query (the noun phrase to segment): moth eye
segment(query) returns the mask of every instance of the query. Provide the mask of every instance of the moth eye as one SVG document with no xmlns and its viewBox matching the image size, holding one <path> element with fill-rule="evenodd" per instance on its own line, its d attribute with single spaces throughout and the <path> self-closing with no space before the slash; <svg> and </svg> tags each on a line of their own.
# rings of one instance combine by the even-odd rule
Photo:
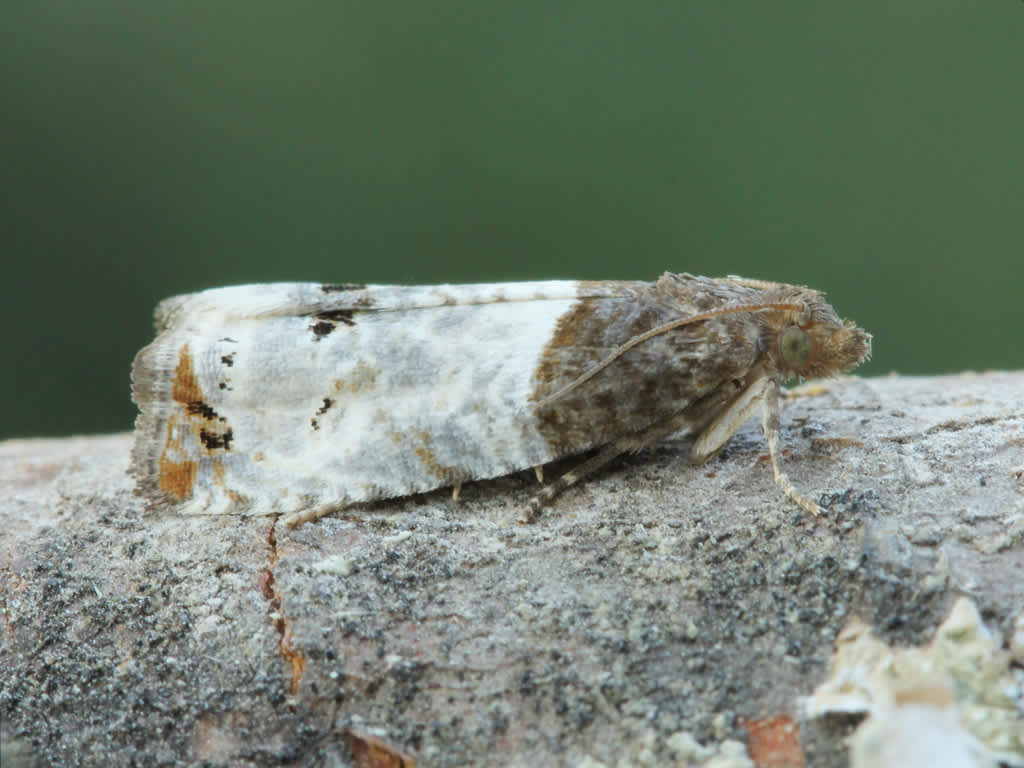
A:
<svg viewBox="0 0 1024 768">
<path fill-rule="evenodd" d="M 813 343 L 808 334 L 798 327 L 794 326 L 784 331 L 779 340 L 780 353 L 785 364 L 795 369 L 804 365 L 811 356 Z"/>
</svg>

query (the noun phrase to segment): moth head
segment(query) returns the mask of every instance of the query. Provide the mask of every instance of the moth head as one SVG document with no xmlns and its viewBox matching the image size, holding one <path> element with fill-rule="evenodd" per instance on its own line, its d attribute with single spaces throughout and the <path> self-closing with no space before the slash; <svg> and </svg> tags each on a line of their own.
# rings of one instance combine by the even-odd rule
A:
<svg viewBox="0 0 1024 768">
<path fill-rule="evenodd" d="M 785 378 L 811 378 L 831 376 L 848 371 L 870 356 L 872 336 L 848 320 L 842 320 L 818 292 L 799 288 L 799 294 L 773 297 L 767 304 L 782 307 L 774 311 L 767 311 L 762 314 L 762 342 L 779 375 Z"/>
</svg>

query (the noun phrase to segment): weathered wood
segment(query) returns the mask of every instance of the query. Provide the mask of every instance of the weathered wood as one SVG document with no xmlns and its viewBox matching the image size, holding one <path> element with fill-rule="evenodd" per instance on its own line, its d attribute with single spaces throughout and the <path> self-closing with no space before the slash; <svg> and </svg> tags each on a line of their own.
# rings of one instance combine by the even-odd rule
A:
<svg viewBox="0 0 1024 768">
<path fill-rule="evenodd" d="M 785 465 L 795 485 L 827 507 L 828 522 L 816 524 L 778 492 L 758 427 L 753 421 L 709 465 L 690 466 L 682 440 L 625 461 L 569 492 L 528 526 L 513 522 L 537 486 L 532 473 L 465 486 L 458 502 L 446 492 L 359 508 L 289 531 L 270 518 L 151 516 L 134 496 L 126 473 L 131 435 L 0 443 L 0 694 L 4 764 L 350 765 L 349 731 L 375 736 L 430 766 L 603 764 L 673 764 L 689 736 L 708 743 L 743 736 L 735 720 L 787 713 L 823 679 L 834 637 L 857 614 L 889 642 L 920 642 L 928 639 L 958 594 L 971 595 L 991 629 L 1007 633 L 1024 600 L 1024 372 L 924 378 L 843 379 L 788 403 L 783 418 Z M 805 743 L 816 766 L 844 765 L 838 731 L 826 725 L 804 727 Z"/>
</svg>

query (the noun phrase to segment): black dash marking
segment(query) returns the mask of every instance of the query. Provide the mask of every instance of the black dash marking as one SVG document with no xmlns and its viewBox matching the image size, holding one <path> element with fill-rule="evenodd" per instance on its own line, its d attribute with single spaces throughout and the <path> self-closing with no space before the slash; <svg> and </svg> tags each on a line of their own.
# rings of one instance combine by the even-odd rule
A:
<svg viewBox="0 0 1024 768">
<path fill-rule="evenodd" d="M 339 309 L 316 313 L 313 317 L 317 322 L 309 326 L 314 335 L 314 341 L 318 341 L 333 332 L 338 322 L 350 326 L 354 326 L 355 322 L 354 318 L 355 310 L 349 309 Z"/>
<path fill-rule="evenodd" d="M 330 398 L 324 398 L 322 406 L 317 411 L 314 418 L 311 419 L 311 426 L 315 431 L 319 431 L 319 421 L 317 417 L 322 415 L 327 412 L 334 402 L 334 400 Z"/>
<path fill-rule="evenodd" d="M 366 288 L 366 284 L 346 283 L 340 284 L 324 284 L 320 286 L 323 293 L 336 293 L 349 291 L 362 290 Z"/>
<path fill-rule="evenodd" d="M 221 356 L 220 360 L 225 366 L 232 367 L 234 363 L 235 352 L 225 355 Z"/>
<path fill-rule="evenodd" d="M 309 329 L 314 333 L 314 341 L 318 341 L 331 333 L 336 327 L 334 323 L 325 321 L 321 321 L 309 326 Z"/>
<path fill-rule="evenodd" d="M 337 310 L 331 310 L 317 313 L 314 317 L 319 320 L 323 320 L 343 323 L 349 326 L 354 326 L 355 322 L 354 317 L 355 311 L 351 309 L 339 309 Z"/>
<path fill-rule="evenodd" d="M 223 390 L 227 390 L 228 386 L 227 382 L 220 382 L 218 385 L 219 389 Z"/>
<path fill-rule="evenodd" d="M 227 421 L 222 417 L 220 417 L 212 407 L 202 401 L 192 401 L 187 404 L 186 409 L 189 414 L 198 415 L 205 419 L 210 420 L 216 419 L 222 421 Z"/>
<path fill-rule="evenodd" d="M 213 450 L 222 449 L 226 451 L 230 449 L 230 443 L 233 438 L 233 432 L 230 428 L 221 433 L 217 433 L 211 432 L 205 429 L 201 429 L 199 436 L 202 443 L 207 450 Z"/>
</svg>

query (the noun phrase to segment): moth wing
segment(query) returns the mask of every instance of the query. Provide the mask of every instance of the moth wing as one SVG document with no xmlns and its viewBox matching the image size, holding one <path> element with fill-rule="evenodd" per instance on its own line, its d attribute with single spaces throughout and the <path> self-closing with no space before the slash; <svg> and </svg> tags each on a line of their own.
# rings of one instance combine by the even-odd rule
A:
<svg viewBox="0 0 1024 768">
<path fill-rule="evenodd" d="M 133 369 L 133 395 L 140 408 L 132 465 L 140 493 L 160 506 L 178 506 L 189 512 L 294 512 L 313 506 L 336 505 L 419 492 L 467 480 L 493 477 L 553 459 L 552 444 L 538 429 L 529 405 L 545 343 L 556 335 L 560 320 L 585 296 L 587 305 L 628 294 L 632 283 L 549 282 L 417 287 L 272 284 L 217 289 L 165 300 L 157 310 L 158 338 L 138 354 Z M 588 448 L 589 444 L 568 443 L 566 451 Z"/>
</svg>

